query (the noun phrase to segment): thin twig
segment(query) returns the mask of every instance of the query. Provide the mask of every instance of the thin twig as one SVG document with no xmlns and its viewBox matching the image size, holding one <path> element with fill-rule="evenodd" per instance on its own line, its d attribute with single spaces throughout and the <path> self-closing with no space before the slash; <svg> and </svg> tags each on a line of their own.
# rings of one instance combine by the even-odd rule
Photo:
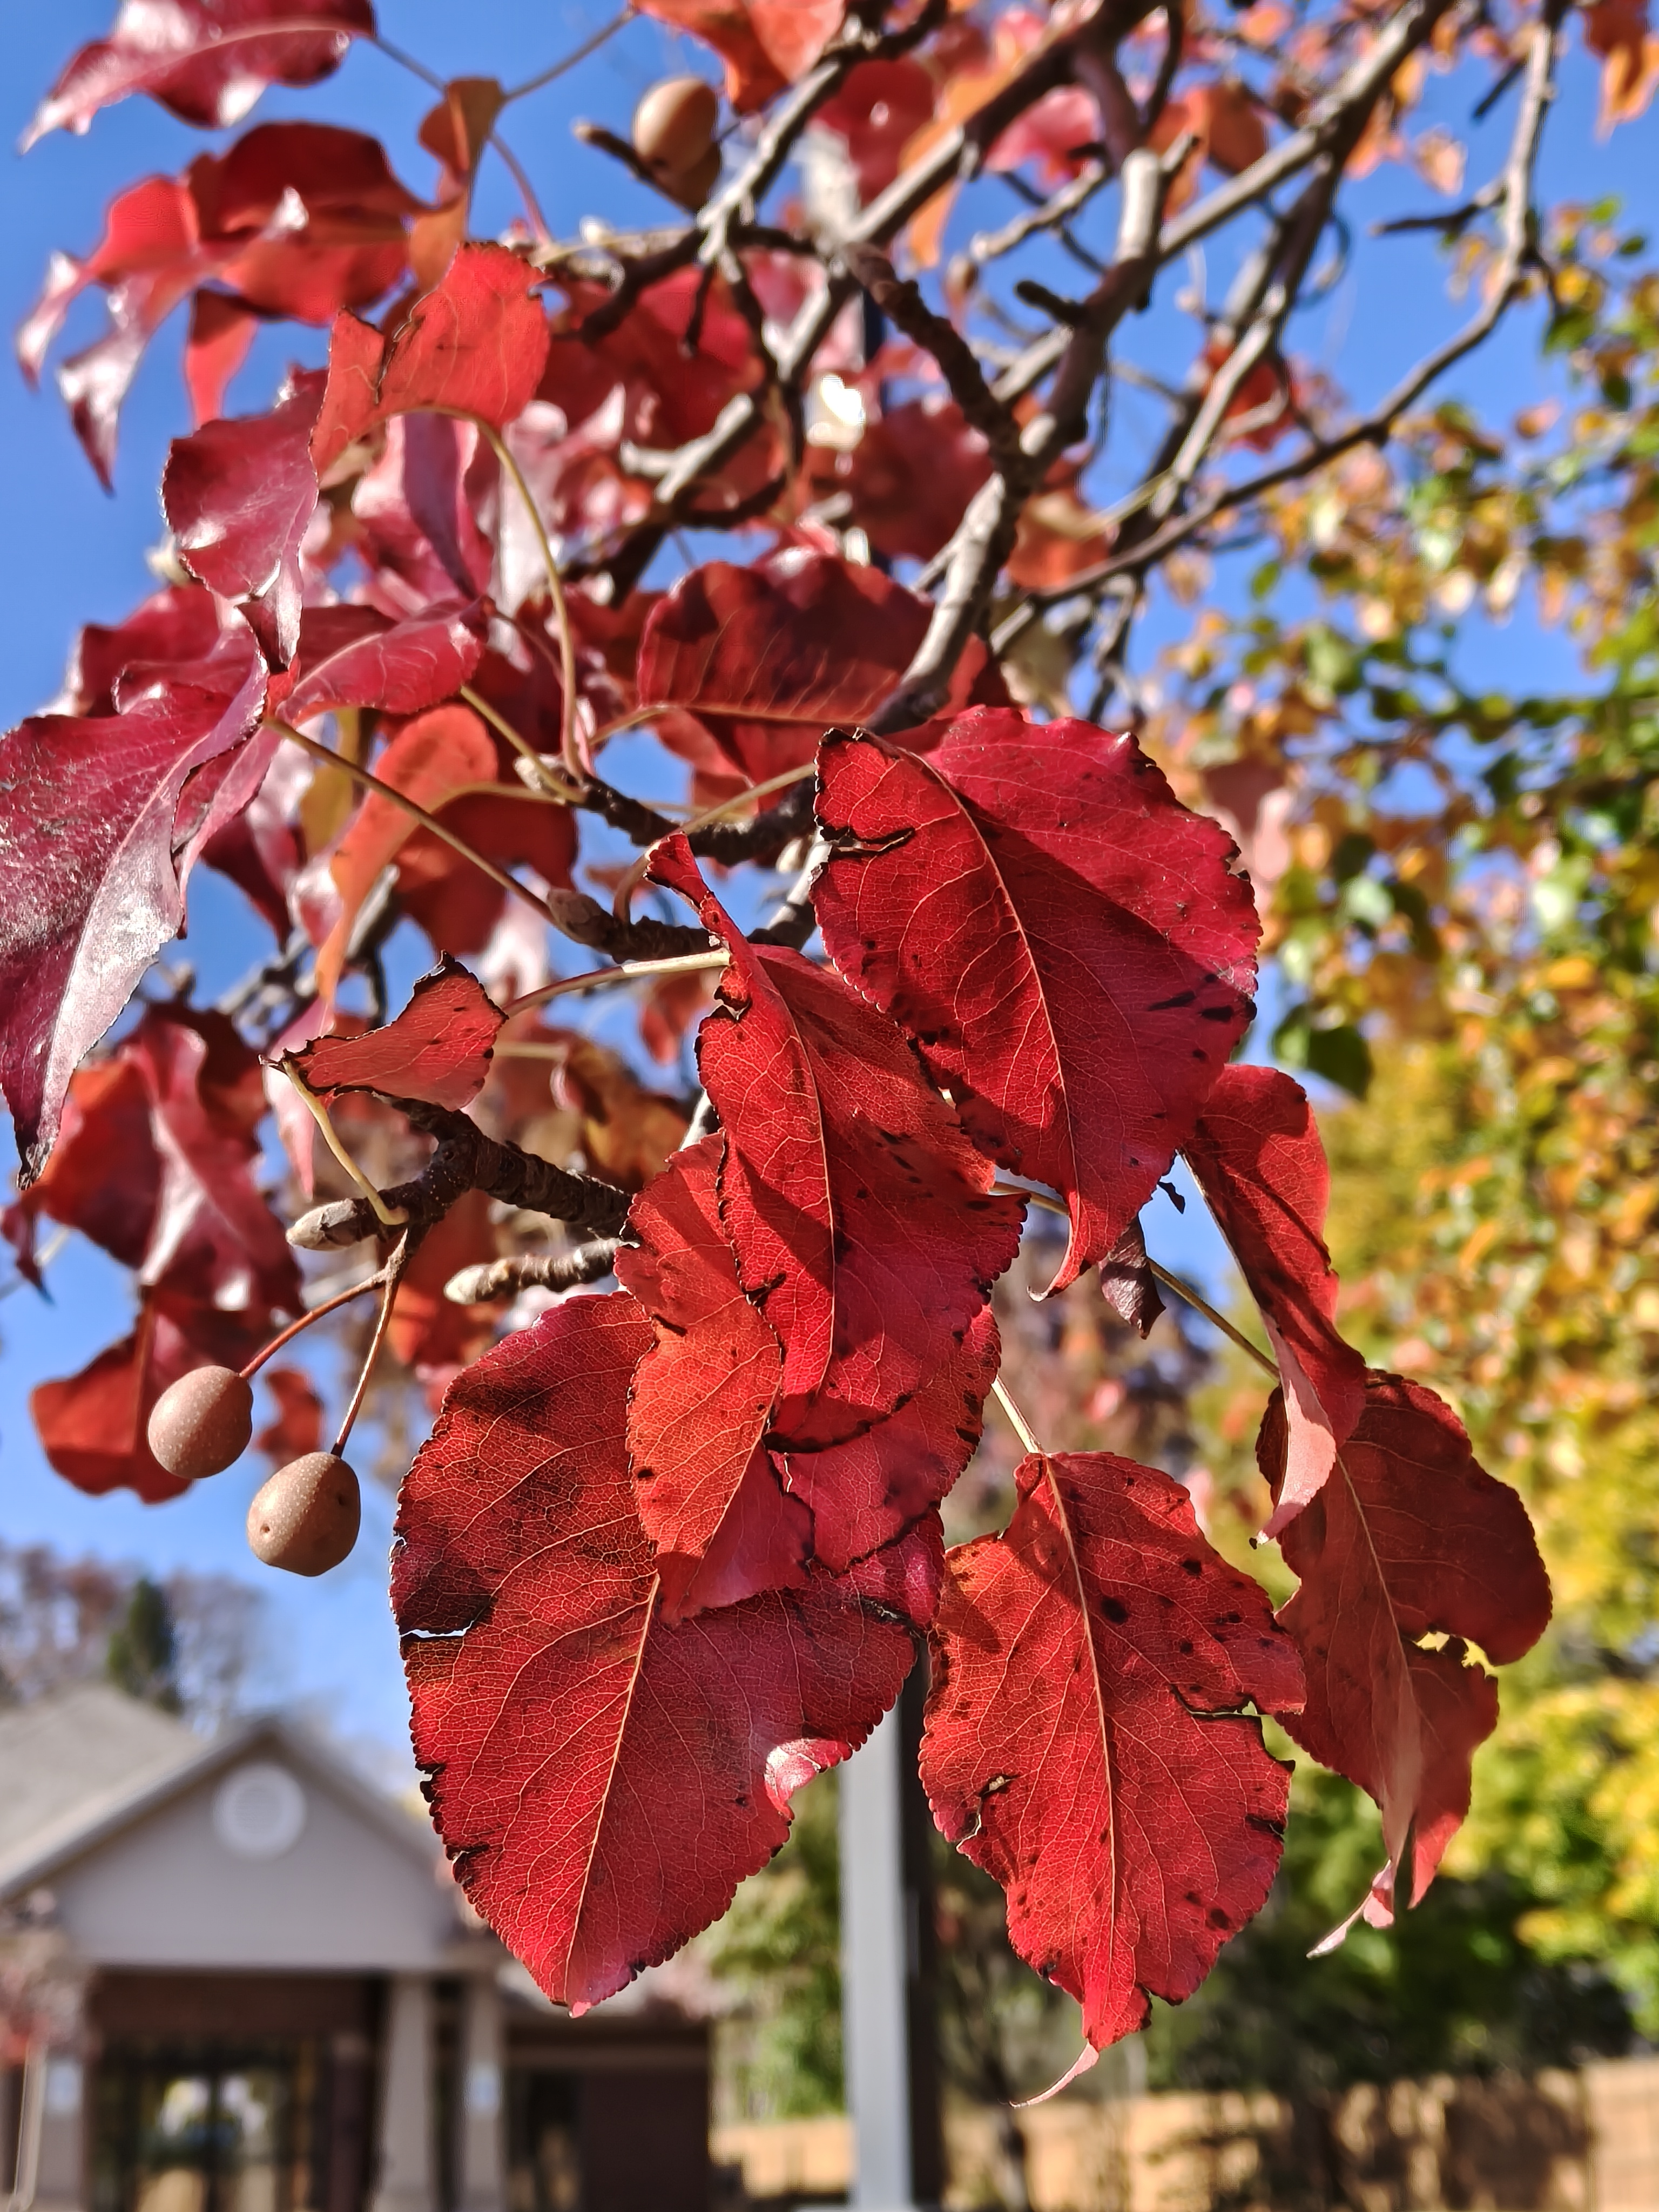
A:
<svg viewBox="0 0 1659 2212">
<path fill-rule="evenodd" d="M 538 74 L 503 92 L 503 106 L 526 97 L 571 70 L 617 33 L 632 17 L 635 10 L 630 6 L 626 7 L 567 55 Z"/>
<path fill-rule="evenodd" d="M 723 950 L 629 963 L 556 980 L 510 1002 L 504 1011 L 508 1018 L 548 1003 L 556 997 L 653 976 L 720 969 L 729 964 L 730 954 Z"/>
<path fill-rule="evenodd" d="M 992 1384 L 992 1393 L 1027 1453 L 1042 1457 L 1042 1449 L 1032 1431 L 1002 1382 L 999 1375 Z"/>
</svg>

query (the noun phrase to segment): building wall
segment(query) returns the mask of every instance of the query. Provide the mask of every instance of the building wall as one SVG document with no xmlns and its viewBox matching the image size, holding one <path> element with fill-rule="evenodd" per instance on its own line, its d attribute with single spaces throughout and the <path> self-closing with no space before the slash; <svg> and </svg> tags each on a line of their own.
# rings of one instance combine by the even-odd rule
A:
<svg viewBox="0 0 1659 2212">
<path fill-rule="evenodd" d="M 313 1776 L 295 1771 L 305 1799 L 304 1826 L 291 1844 L 272 1856 L 249 1856 L 228 1845 L 214 1820 L 217 1794 L 234 1778 L 212 1778 L 149 1815 L 54 1877 L 59 1923 L 82 1957 L 109 1966 L 300 1971 L 419 1971 L 436 1966 L 458 1931 L 453 1890 L 420 1855 L 382 1837 Z"/>
</svg>

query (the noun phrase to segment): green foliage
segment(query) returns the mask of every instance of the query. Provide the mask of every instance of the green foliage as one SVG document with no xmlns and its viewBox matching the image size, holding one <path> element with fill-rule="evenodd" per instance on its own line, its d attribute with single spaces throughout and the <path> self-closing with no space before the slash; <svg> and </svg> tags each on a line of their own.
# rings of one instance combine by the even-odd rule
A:
<svg viewBox="0 0 1659 2212">
<path fill-rule="evenodd" d="M 110 1637 L 106 1660 L 107 1678 L 127 1694 L 174 1714 L 183 1711 L 183 1700 L 178 1680 L 178 1644 L 172 1608 L 166 1593 L 148 1577 L 141 1577 L 134 1583 L 124 1612 Z"/>
<path fill-rule="evenodd" d="M 818 1776 L 794 1798 L 792 1836 L 766 1870 L 741 1887 L 732 1908 L 702 1942 L 702 1958 L 742 2008 L 730 2073 L 733 2103 L 746 2118 L 782 2118 L 840 2111 L 843 2101 L 839 1937 L 837 1797 L 834 1772 Z"/>
<path fill-rule="evenodd" d="M 1297 1774 L 1283 1869 L 1265 1910 L 1224 1952 L 1211 1978 L 1183 2008 L 1158 2005 L 1147 2035 L 1150 2083 L 1155 2087 L 1267 2087 L 1297 2100 L 1317 2100 L 1356 2082 L 1565 2063 L 1626 2047 L 1631 2023 L 1617 1989 L 1599 1971 L 1541 1959 L 1521 1932 L 1533 1900 L 1515 1878 L 1496 1869 L 1471 1881 L 1443 1877 L 1394 1932 L 1356 1926 L 1336 1951 L 1318 1959 L 1308 1955 L 1362 1895 L 1382 1855 L 1376 1809 L 1346 1782 L 1305 1764 Z"/>
</svg>

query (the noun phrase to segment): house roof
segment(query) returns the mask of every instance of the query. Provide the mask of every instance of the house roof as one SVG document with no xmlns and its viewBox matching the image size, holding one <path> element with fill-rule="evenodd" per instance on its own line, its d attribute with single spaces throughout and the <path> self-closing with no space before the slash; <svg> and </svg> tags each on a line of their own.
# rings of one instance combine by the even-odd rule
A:
<svg viewBox="0 0 1659 2212">
<path fill-rule="evenodd" d="M 261 1715 L 205 1740 L 176 1720 L 103 1684 L 83 1685 L 0 1717 L 0 1899 L 23 1893 L 121 1829 L 262 1745 L 270 1746 L 323 1783 L 402 1850 L 431 1865 L 439 1850 L 431 1829 L 368 1784 L 320 1740 L 281 1716 Z"/>
</svg>

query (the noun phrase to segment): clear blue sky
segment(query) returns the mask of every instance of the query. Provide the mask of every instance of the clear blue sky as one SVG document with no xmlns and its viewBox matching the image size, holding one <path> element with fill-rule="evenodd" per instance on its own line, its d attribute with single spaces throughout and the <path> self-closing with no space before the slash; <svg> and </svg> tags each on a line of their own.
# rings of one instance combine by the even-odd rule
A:
<svg viewBox="0 0 1659 2212">
<path fill-rule="evenodd" d="M 104 495 L 75 445 L 54 390 L 31 398 L 11 366 L 0 362 L 1 726 L 8 726 L 53 694 L 76 624 L 118 618 L 148 587 L 143 550 L 161 535 L 155 489 L 168 439 L 185 427 L 177 316 L 152 347 L 125 411 L 115 497 Z M 70 1373 L 125 1328 L 130 1302 L 119 1272 L 78 1239 L 53 1267 L 52 1305 L 23 1293 L 0 1303 L 0 1534 L 118 1559 L 257 1576 L 245 1550 L 241 1524 L 256 1474 L 240 1468 L 165 1508 L 82 1498 L 45 1468 L 27 1417 L 27 1389 L 44 1375 Z M 260 1577 L 270 1630 L 260 1686 L 266 1696 L 313 1698 L 343 1732 L 393 1745 L 404 1740 L 401 1683 L 383 1595 L 391 1500 L 370 1491 L 364 1539 L 349 1565 L 317 1584 Z M 51 249 L 88 250 L 111 194 L 145 173 L 177 170 L 210 139 L 137 98 L 100 115 L 85 139 L 58 135 L 0 170 L 0 298 L 13 325 L 33 302 Z M 669 48 L 654 27 L 636 23 L 568 79 L 512 110 L 504 125 L 556 229 L 567 234 L 585 210 L 621 214 L 644 200 L 610 163 L 572 141 L 568 122 L 582 113 L 620 126 Z M 1297 349 L 1333 368 L 1361 401 L 1378 391 L 1467 310 L 1443 303 L 1432 259 L 1421 248 L 1362 246 L 1364 286 L 1349 277 L 1296 334 Z M 441 74 L 494 74 L 510 82 L 546 66 L 610 15 L 609 0 L 532 9 L 519 0 L 382 0 L 385 33 Z M 1545 197 L 1620 192 L 1632 207 L 1655 204 L 1659 131 L 1651 115 L 1601 149 L 1593 144 L 1594 72 L 1575 51 L 1544 166 Z M 378 131 L 410 184 L 424 190 L 432 170 L 412 134 L 433 95 L 373 49 L 359 48 L 334 80 L 306 94 L 267 95 L 252 121 L 303 112 Z M 17 9 L 9 22 L 0 135 L 11 141 L 70 52 L 107 27 L 114 0 L 65 0 L 54 9 Z M 191 955 L 210 994 L 244 967 L 264 941 L 235 895 L 203 872 L 193 891 Z M 1531 313 L 1451 387 L 1504 416 L 1542 390 Z M 1512 685 L 1546 681 L 1560 668 L 1559 644 L 1539 635 L 1524 608 L 1509 630 L 1470 640 Z M 264 405 L 289 358 L 321 359 L 320 333 L 265 332 L 232 394 L 233 410 Z M 1218 1281 L 1220 1255 L 1191 1207 L 1182 1223 L 1160 1200 L 1149 1221 L 1163 1255 Z M 1162 307 L 1130 332 L 1131 349 L 1152 368 L 1182 368 L 1191 327 Z M 1364 191 L 1365 219 L 1430 204 L 1428 188 L 1400 171 L 1382 171 Z M 478 228 L 497 228 L 517 206 L 508 179 L 494 164 L 480 192 Z M 1510 119 L 1507 105 L 1474 139 L 1471 178 L 1490 174 Z M 1429 111 L 1466 130 L 1468 88 L 1436 82 Z M 102 308 L 94 300 L 70 323 L 70 347 L 97 328 Z M 684 63 L 710 73 L 706 58 L 687 52 Z M 1212 267 L 1212 297 L 1225 276 Z"/>
</svg>

